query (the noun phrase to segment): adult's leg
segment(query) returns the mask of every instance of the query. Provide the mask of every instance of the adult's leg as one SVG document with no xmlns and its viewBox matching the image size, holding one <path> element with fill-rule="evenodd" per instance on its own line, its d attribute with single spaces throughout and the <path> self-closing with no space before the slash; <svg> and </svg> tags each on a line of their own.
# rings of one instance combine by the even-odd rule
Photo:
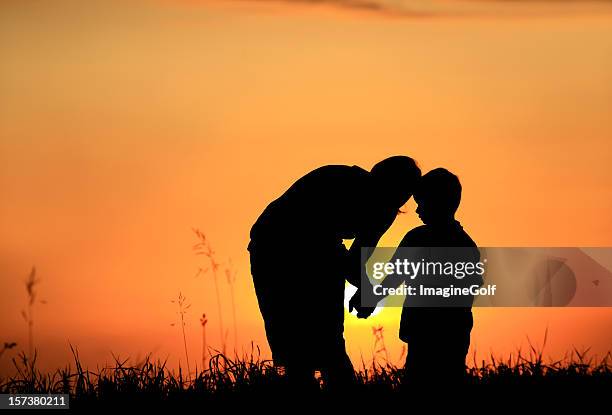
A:
<svg viewBox="0 0 612 415">
<path fill-rule="evenodd" d="M 319 266 L 312 271 L 318 274 L 317 280 L 321 281 L 324 285 L 315 288 L 313 295 L 315 306 L 313 316 L 317 322 L 313 330 L 316 334 L 316 344 L 319 349 L 318 356 L 319 367 L 327 390 L 338 392 L 351 389 L 355 382 L 355 374 L 354 369 L 346 350 L 344 335 L 344 313 L 345 270 L 347 250 L 340 244 L 331 244 L 325 249 L 321 249 L 319 255 Z"/>
<path fill-rule="evenodd" d="M 314 376 L 314 369 L 308 356 L 297 356 L 293 357 L 290 357 L 285 366 L 285 371 L 288 384 L 292 393 L 297 394 L 307 394 L 315 392 L 319 390 L 319 385 Z"/>
<path fill-rule="evenodd" d="M 333 392 L 341 392 L 349 390 L 355 385 L 355 372 L 351 361 L 346 352 L 344 337 L 340 334 L 333 337 L 321 345 L 328 350 L 324 357 L 324 363 L 321 367 L 321 374 L 327 389 Z"/>
<path fill-rule="evenodd" d="M 319 387 L 314 377 L 313 361 L 307 348 L 308 342 L 308 326 L 305 322 L 304 310 L 306 306 L 305 298 L 296 287 L 302 278 L 293 268 L 300 264 L 292 262 L 293 252 L 282 252 L 276 247 L 266 247 L 251 251 L 251 271 L 260 310 L 263 318 L 267 338 L 275 365 L 284 368 L 286 379 L 292 393 L 299 394 L 311 392 Z"/>
</svg>

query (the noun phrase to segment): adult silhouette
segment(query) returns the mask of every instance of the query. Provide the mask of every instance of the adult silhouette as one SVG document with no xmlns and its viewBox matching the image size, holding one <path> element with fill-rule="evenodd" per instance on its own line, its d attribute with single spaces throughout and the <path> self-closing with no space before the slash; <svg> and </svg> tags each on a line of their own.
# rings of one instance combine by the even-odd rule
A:
<svg viewBox="0 0 612 415">
<path fill-rule="evenodd" d="M 356 286 L 360 285 L 362 262 L 361 247 L 375 247 L 380 238 L 393 222 L 400 208 L 412 196 L 413 188 L 421 173 L 414 160 L 405 156 L 394 156 L 377 163 L 369 172 L 357 166 L 329 165 L 318 168 L 302 177 L 277 199 L 268 205 L 251 229 L 249 247 L 252 276 L 260 310 L 264 320 L 266 333 L 275 364 L 284 366 L 290 384 L 301 387 L 314 384 L 314 370 L 320 370 L 325 383 L 332 389 L 352 383 L 354 371 L 345 349 L 343 307 L 345 280 Z M 355 238 L 349 251 L 344 246 L 342 240 Z"/>
</svg>

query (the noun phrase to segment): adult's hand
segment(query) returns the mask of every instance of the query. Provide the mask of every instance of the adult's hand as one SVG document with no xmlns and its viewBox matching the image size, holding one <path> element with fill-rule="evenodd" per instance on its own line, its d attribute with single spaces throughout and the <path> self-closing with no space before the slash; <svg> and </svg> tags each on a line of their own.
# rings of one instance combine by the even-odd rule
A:
<svg viewBox="0 0 612 415">
<path fill-rule="evenodd" d="M 358 289 L 349 301 L 349 313 L 356 309 L 357 313 L 357 317 L 363 319 L 368 318 L 374 311 L 376 307 L 366 307 L 361 305 L 361 291 L 362 290 Z"/>
</svg>

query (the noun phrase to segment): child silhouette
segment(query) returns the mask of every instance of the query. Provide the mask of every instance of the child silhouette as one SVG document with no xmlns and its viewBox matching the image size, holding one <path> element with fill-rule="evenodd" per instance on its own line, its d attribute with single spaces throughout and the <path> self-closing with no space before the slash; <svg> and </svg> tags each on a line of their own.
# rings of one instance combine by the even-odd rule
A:
<svg viewBox="0 0 612 415">
<path fill-rule="evenodd" d="M 400 339 L 408 343 L 408 352 L 405 367 L 409 382 L 414 382 L 438 385 L 461 380 L 465 374 L 465 359 L 468 351 L 473 320 L 472 311 L 473 295 L 464 295 L 460 299 L 439 297 L 433 299 L 407 295 L 402 312 L 399 335 Z M 442 168 L 437 168 L 422 176 L 413 195 L 417 205 L 416 212 L 424 224 L 409 231 L 400 243 L 400 247 L 391 262 L 409 251 L 410 261 L 427 261 L 446 264 L 477 263 L 480 259 L 480 254 L 474 242 L 455 218 L 455 213 L 461 200 L 461 185 L 457 176 Z M 412 280 L 405 275 L 389 274 L 381 284 L 383 288 L 394 288 L 403 283 L 414 286 L 417 282 L 424 286 L 464 287 L 482 284 L 482 277 L 476 274 L 459 279 L 455 275 L 443 280 L 439 276 L 427 275 Z M 370 299 L 366 305 L 373 305 L 382 298 L 368 289 L 364 291 Z M 374 308 L 358 307 L 358 317 L 367 317 Z"/>
</svg>

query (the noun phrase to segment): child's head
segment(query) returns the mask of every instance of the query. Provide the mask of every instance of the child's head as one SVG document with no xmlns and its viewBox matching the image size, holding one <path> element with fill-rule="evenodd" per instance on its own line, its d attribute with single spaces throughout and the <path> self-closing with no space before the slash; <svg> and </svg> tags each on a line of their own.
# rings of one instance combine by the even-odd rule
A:
<svg viewBox="0 0 612 415">
<path fill-rule="evenodd" d="M 418 206 L 416 212 L 425 224 L 444 222 L 454 219 L 454 215 L 459 205 L 461 197 L 461 185 L 458 177 L 447 170 L 443 168 L 436 168 L 422 176 L 414 193 L 414 198 Z"/>
</svg>

